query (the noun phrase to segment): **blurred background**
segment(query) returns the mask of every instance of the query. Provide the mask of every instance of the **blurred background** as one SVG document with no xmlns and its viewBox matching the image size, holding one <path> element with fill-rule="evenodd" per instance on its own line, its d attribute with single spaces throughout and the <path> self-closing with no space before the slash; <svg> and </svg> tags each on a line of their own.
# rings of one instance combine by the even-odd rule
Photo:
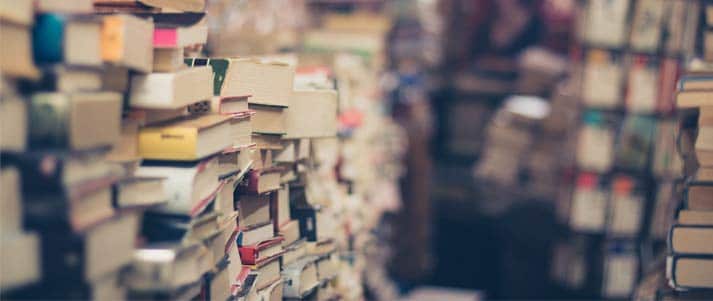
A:
<svg viewBox="0 0 713 301">
<path fill-rule="evenodd" d="M 385 56 L 372 58 L 383 67 L 378 79 L 383 93 L 380 106 L 406 132 L 407 148 L 403 159 L 404 173 L 400 181 L 401 205 L 386 213 L 378 229 L 388 246 L 375 256 L 386 256 L 387 276 L 375 283 L 367 278 L 367 297 L 387 300 L 384 286 L 406 296 L 424 287 L 463 288 L 424 298 L 445 300 L 448 293 L 492 299 L 628 299 L 648 270 L 664 273 L 661 265 L 668 228 L 672 218 L 674 180 L 681 167 L 674 149 L 675 115 L 673 94 L 678 73 L 701 49 L 703 4 L 698 1 L 465 0 L 311 1 L 213 2 L 218 9 L 222 5 L 246 5 L 239 15 L 215 17 L 229 25 L 211 45 L 217 53 L 230 35 L 255 37 L 255 43 L 240 43 L 246 53 L 290 50 L 294 41 L 303 39 L 302 51 L 316 51 L 331 47 L 359 54 L 383 47 Z M 337 34 L 330 32 L 362 32 L 374 39 Z M 319 24 L 318 30 L 307 29 Z"/>
<path fill-rule="evenodd" d="M 439 293 L 494 299 L 604 299 L 629 298 L 648 270 L 660 271 L 668 228 L 673 216 L 676 178 L 682 167 L 674 148 L 675 119 L 674 102 L 675 80 L 685 65 L 702 52 L 703 2 L 678 0 L 392 0 L 226 1 L 212 0 L 207 9 L 212 30 L 207 47 L 212 54 L 229 53 L 253 54 L 297 51 L 300 65 L 310 65 L 310 59 L 326 52 L 349 53 L 365 57 L 378 74 L 378 108 L 395 121 L 405 134 L 402 176 L 399 181 L 400 204 L 388 206 L 377 230 L 383 242 L 369 260 L 384 263 L 385 274 L 365 276 L 367 298 L 391 300 L 395 295 L 418 297 L 420 287 L 450 288 L 425 299 L 449 299 Z"/>
</svg>

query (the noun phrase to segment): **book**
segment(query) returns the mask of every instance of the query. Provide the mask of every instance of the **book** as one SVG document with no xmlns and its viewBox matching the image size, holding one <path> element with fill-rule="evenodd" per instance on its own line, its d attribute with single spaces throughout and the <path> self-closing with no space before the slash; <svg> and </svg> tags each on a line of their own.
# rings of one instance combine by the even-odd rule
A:
<svg viewBox="0 0 713 301">
<path fill-rule="evenodd" d="M 253 118 L 251 114 L 234 114 L 229 116 L 231 117 L 229 123 L 231 127 L 231 135 L 232 147 L 237 148 L 248 146 L 252 144 L 251 136 L 253 129 Z"/>
<path fill-rule="evenodd" d="M 22 192 L 24 196 L 44 195 L 57 196 L 61 195 L 70 197 L 79 196 L 89 191 L 108 186 L 122 176 L 122 172 L 118 166 L 103 160 L 105 152 L 100 150 L 80 152 L 54 151 L 34 151 L 19 153 L 3 153 L 0 158 L 4 166 L 14 166 L 20 171 L 21 178 Z"/>
<path fill-rule="evenodd" d="M 582 173 L 577 176 L 576 185 L 573 193 L 569 220 L 569 224 L 571 228 L 577 231 L 592 232 L 600 232 L 605 230 L 607 209 L 607 193 L 600 187 L 599 178 L 596 174 L 588 173 Z"/>
<path fill-rule="evenodd" d="M 192 14 L 163 14 L 154 16 L 154 22 L 155 26 L 153 36 L 153 48 L 183 48 L 191 46 L 206 44 L 208 35 L 208 26 L 202 13 L 196 13 Z"/>
<path fill-rule="evenodd" d="M 709 106 L 713 105 L 710 100 L 713 99 L 713 90 L 683 90 L 677 92 L 676 97 L 676 103 L 677 107 L 682 109 L 689 108 L 695 108 L 705 106 Z"/>
<path fill-rule="evenodd" d="M 278 301 L 283 300 L 283 294 L 285 282 L 281 279 L 279 279 L 266 287 L 256 291 L 257 300 L 261 300 Z"/>
<path fill-rule="evenodd" d="M 219 170 L 216 159 L 212 158 L 203 161 L 178 164 L 171 162 L 166 163 L 152 162 L 148 164 L 144 164 L 136 170 L 135 176 L 154 177 L 166 177 L 165 184 L 166 189 L 170 198 L 167 203 L 152 210 L 165 213 L 181 215 L 187 215 L 194 217 L 203 212 L 207 206 L 213 202 L 223 183 L 218 178 Z"/>
<path fill-rule="evenodd" d="M 705 225 L 709 226 L 713 225 L 713 211 L 684 210 L 680 210 L 678 213 L 677 223 L 681 225 Z"/>
<path fill-rule="evenodd" d="M 218 115 L 208 114 L 183 118 L 174 122 L 152 126 L 144 127 L 139 131 L 138 146 L 140 156 L 146 159 L 159 160 L 190 161 L 198 160 L 214 154 L 218 153 L 233 145 L 230 136 L 230 117 Z"/>
<path fill-rule="evenodd" d="M 73 1 L 53 0 L 35 0 L 36 11 L 39 13 L 54 13 L 77 14 L 85 14 L 93 12 L 93 4 L 92 0 L 77 0 Z"/>
<path fill-rule="evenodd" d="M 674 225 L 671 229 L 669 241 L 670 252 L 674 254 L 713 254 L 713 227 L 701 225 Z"/>
<path fill-rule="evenodd" d="M 72 67 L 61 65 L 54 65 L 47 68 L 43 68 L 43 74 L 39 81 L 28 85 L 24 89 L 40 91 L 44 91 L 65 92 L 69 93 L 76 92 L 88 92 L 99 91 L 103 89 L 102 74 L 100 71 L 93 68 L 84 68 Z"/>
<path fill-rule="evenodd" d="M 246 181 L 239 188 L 240 193 L 258 195 L 270 192 L 280 189 L 280 176 L 281 168 L 263 168 L 258 170 L 254 169 L 248 173 Z"/>
<path fill-rule="evenodd" d="M 165 179 L 161 177 L 131 177 L 120 180 L 113 186 L 113 192 L 114 198 L 113 202 L 116 207 L 123 208 L 137 206 L 151 206 L 165 203 L 169 198 L 164 187 L 164 183 Z"/>
<path fill-rule="evenodd" d="M 22 78 L 35 79 L 39 77 L 40 73 L 33 60 L 32 49 L 33 49 L 31 29 L 25 26 L 14 24 L 0 20 L 0 24 L 3 28 L 3 33 L 0 37 L 0 42 L 3 46 L 3 54 L 0 58 L 0 70 L 4 76 L 15 78 Z M 21 3 L 30 1 L 18 1 Z"/>
<path fill-rule="evenodd" d="M 253 271 L 257 272 L 258 276 L 256 281 L 254 285 L 256 290 L 259 291 L 269 286 L 280 279 L 281 275 L 281 267 L 279 257 L 274 257 L 271 259 L 263 262 L 259 264 L 250 266 Z"/>
<path fill-rule="evenodd" d="M 249 104 L 249 110 L 250 110 L 256 113 L 251 117 L 251 124 L 252 132 L 264 134 L 279 135 L 286 133 L 286 119 L 287 115 L 284 107 L 253 104 Z"/>
<path fill-rule="evenodd" d="M 224 267 L 213 273 L 209 273 L 206 277 L 207 284 L 204 286 L 208 287 L 206 288 L 207 294 L 206 296 L 208 300 L 227 300 L 231 298 L 230 288 L 231 280 L 228 268 Z"/>
<path fill-rule="evenodd" d="M 688 187 L 686 193 L 686 204 L 688 209 L 693 210 L 713 210 L 713 200 L 709 197 L 713 191 L 713 186 L 702 183 L 691 183 Z"/>
<path fill-rule="evenodd" d="M 107 219 L 113 216 L 116 212 L 112 204 L 111 181 L 100 185 L 85 185 L 80 189 L 85 190 L 80 194 L 76 193 L 73 195 L 53 195 L 48 193 L 33 195 L 26 197 L 24 208 L 25 220 L 25 227 L 38 230 L 46 230 L 54 228 L 61 229 L 70 229 L 73 231 L 81 231 L 100 224 Z"/>
<path fill-rule="evenodd" d="M 131 263 L 132 255 L 134 251 L 134 241 L 139 228 L 139 213 L 131 210 L 112 217 L 80 233 L 67 233 L 62 229 L 49 229 L 41 232 L 43 282 L 66 283 L 85 280 L 92 281 L 102 278 L 109 273 L 115 272 Z M 47 273 L 50 271 L 63 271 L 63 273 Z"/>
<path fill-rule="evenodd" d="M 154 48 L 153 51 L 153 72 L 173 72 L 187 67 L 184 62 L 184 48 Z"/>
<path fill-rule="evenodd" d="M 106 91 L 118 92 L 123 93 L 129 89 L 129 80 L 130 82 L 129 70 L 128 68 L 114 65 L 110 64 L 106 64 L 102 71 L 102 89 Z"/>
<path fill-rule="evenodd" d="M 624 242 L 615 242 L 607 243 L 605 252 L 602 291 L 602 295 L 608 298 L 623 298 L 627 297 L 632 293 L 637 281 L 639 265 L 639 260 L 635 253 L 631 244 Z"/>
<path fill-rule="evenodd" d="M 2 0 L 0 3 L 0 20 L 22 26 L 27 26 L 31 25 L 34 21 L 34 8 L 33 6 L 34 2 L 29 0 L 16 1 L 10 0 Z"/>
<path fill-rule="evenodd" d="M 252 104 L 256 104 L 285 107 L 289 106 L 289 100 L 293 88 L 294 68 L 286 64 L 274 63 L 265 63 L 252 59 L 226 59 L 220 60 L 212 59 L 208 62 L 213 66 L 215 72 L 222 75 L 223 81 L 220 90 L 220 96 L 231 96 L 252 95 L 247 101 Z M 225 67 L 216 68 L 217 63 L 221 64 Z M 270 78 L 269 82 L 261 79 Z"/>
<path fill-rule="evenodd" d="M 330 280 L 337 276 L 338 268 L 336 263 L 334 259 L 331 255 L 321 256 L 316 260 L 317 272 L 320 281 Z"/>
<path fill-rule="evenodd" d="M 307 247 L 306 243 L 304 239 L 300 239 L 288 244 L 285 242 L 283 247 L 284 253 L 282 257 L 282 262 L 284 266 L 288 266 L 302 258 L 306 256 L 307 252 Z"/>
<path fill-rule="evenodd" d="M 620 102 L 624 77 L 624 70 L 621 63 L 621 59 L 619 54 L 598 49 L 587 51 L 583 79 L 582 96 L 584 104 L 591 107 L 606 108 L 616 108 L 620 106 Z M 610 2 L 615 3 L 627 2 L 618 0 Z"/>
<path fill-rule="evenodd" d="M 284 296 L 288 298 L 303 298 L 319 286 L 319 278 L 317 274 L 317 267 L 315 263 L 316 257 L 311 256 L 303 258 L 291 263 L 290 265 L 286 265 L 282 273 L 285 278 Z"/>
<path fill-rule="evenodd" d="M 209 67 L 195 67 L 181 70 L 171 73 L 161 73 L 139 74 L 131 78 L 131 87 L 129 95 L 129 100 L 131 107 L 154 109 L 174 109 L 186 106 L 193 103 L 210 99 L 213 96 L 211 91 L 212 73 Z"/>
<path fill-rule="evenodd" d="M 0 250 L 3 255 L 0 259 L 0 270 L 4 276 L 0 278 L 0 289 L 9 290 L 30 284 L 39 280 L 42 275 L 41 264 L 40 241 L 38 236 L 33 232 L 26 232 L 10 233 L 4 231 L 0 243 Z"/>
<path fill-rule="evenodd" d="M 241 261 L 243 264 L 252 265 L 259 265 L 264 262 L 280 256 L 283 254 L 282 246 L 283 238 L 278 236 L 271 239 L 265 240 L 253 245 L 242 245 L 239 249 Z"/>
<path fill-rule="evenodd" d="M 280 236 L 284 237 L 285 245 L 289 245 L 294 243 L 299 240 L 302 236 L 300 232 L 300 226 L 298 220 L 291 220 L 279 226 L 278 230 Z"/>
<path fill-rule="evenodd" d="M 238 246 L 245 246 L 254 245 L 263 241 L 270 239 L 274 237 L 274 227 L 271 221 L 262 224 L 258 224 L 245 227 L 241 227 L 241 231 L 240 236 L 238 239 Z"/>
<path fill-rule="evenodd" d="M 713 277 L 710 272 L 713 267 L 713 260 L 709 257 L 705 257 L 682 255 L 674 255 L 667 258 L 667 277 L 672 287 L 679 289 L 697 289 L 701 288 L 708 289 L 713 288 Z"/>
<path fill-rule="evenodd" d="M 154 24 L 150 21 L 129 15 L 110 15 L 104 17 L 101 32 L 101 56 L 103 60 L 112 64 L 129 68 L 144 73 L 148 73 L 152 71 L 153 62 L 154 58 L 152 46 L 152 40 L 154 28 Z"/>
<path fill-rule="evenodd" d="M 12 130 L 4 130 L 0 131 L 0 150 L 5 151 L 24 151 L 27 145 L 28 122 L 27 111 L 27 105 L 23 100 L 9 97 L 0 101 L 0 127 L 4 129 L 14 129 Z"/>
<path fill-rule="evenodd" d="M 606 171 L 611 167 L 614 161 L 614 135 L 613 130 L 606 120 L 602 113 L 589 111 L 584 114 L 584 124 L 579 130 L 579 134 L 577 138 L 576 159 L 577 165 L 587 170 L 600 171 Z"/>
<path fill-rule="evenodd" d="M 291 220 L 290 209 L 289 185 L 283 184 L 280 188 L 276 193 L 273 207 L 275 208 L 274 213 L 276 224 L 278 228 Z"/>
<path fill-rule="evenodd" d="M 186 12 L 201 12 L 205 10 L 206 2 L 205 0 L 142 0 L 137 0 L 145 5 L 163 9 L 172 11 L 176 10 Z"/>
<path fill-rule="evenodd" d="M 0 222 L 0 230 L 4 233 L 8 234 L 21 232 L 22 228 L 22 206 L 20 177 L 18 169 L 11 166 L 0 169 L 0 196 L 3 196 L 0 200 L 0 212 L 2 219 Z"/>
<path fill-rule="evenodd" d="M 65 15 L 53 14 L 42 14 L 37 17 L 35 26 L 33 28 L 33 55 L 36 62 L 41 63 L 63 63 L 69 65 L 99 67 L 102 63 L 102 59 L 101 55 L 102 47 L 100 38 L 102 25 L 99 20 L 92 18 L 71 18 Z"/>
<path fill-rule="evenodd" d="M 76 150 L 86 150 L 110 146 L 119 139 L 121 126 L 121 95 L 113 92 L 78 92 L 74 93 L 37 93 L 32 96 L 28 107 L 29 123 L 29 143 L 32 147 L 41 148 L 52 148 Z"/>
<path fill-rule="evenodd" d="M 636 186 L 637 184 L 633 178 L 621 175 L 614 178 L 611 185 L 611 200 L 608 209 L 608 215 L 607 232 L 613 236 L 620 237 L 636 237 L 639 233 L 643 222 L 645 198 L 639 191 L 641 188 Z"/>
<path fill-rule="evenodd" d="M 128 117 L 133 120 L 135 120 L 138 124 L 146 126 L 151 125 L 155 125 L 169 121 L 174 120 L 178 120 L 189 115 L 186 107 L 180 107 L 175 109 L 133 109 L 128 113 Z"/>
<path fill-rule="evenodd" d="M 244 227 L 249 227 L 271 221 L 270 207 L 270 203 L 273 193 L 266 193 L 258 195 L 241 194 L 236 198 L 236 202 L 240 215 L 239 217 L 240 225 Z"/>
<path fill-rule="evenodd" d="M 628 84 L 626 99 L 626 107 L 628 111 L 635 113 L 652 113 L 656 111 L 657 107 L 657 85 L 659 84 L 657 80 L 659 76 L 658 71 L 659 61 L 643 55 L 636 55 L 632 57 L 629 67 Z"/>
<path fill-rule="evenodd" d="M 127 284 L 129 288 L 138 292 L 157 291 L 172 291 L 201 281 L 201 276 L 211 269 L 208 256 L 209 252 L 205 247 L 198 243 L 185 245 L 173 243 L 161 243 L 149 245 L 138 249 L 133 253 L 134 263 L 127 272 Z"/>
<path fill-rule="evenodd" d="M 702 74 L 690 73 L 681 75 L 678 81 L 676 86 L 679 91 L 698 91 L 713 90 L 713 74 Z"/>
<path fill-rule="evenodd" d="M 647 166 L 652 152 L 653 142 L 657 121 L 653 118 L 648 116 L 634 115 L 628 115 L 624 119 L 618 134 L 616 147 L 614 151 L 616 165 L 630 170 L 643 171 Z"/>
<path fill-rule="evenodd" d="M 214 96 L 212 99 L 212 111 L 216 113 L 223 114 L 234 114 L 241 113 L 245 112 L 249 110 L 248 102 L 249 94 L 244 96 L 232 96 L 228 97 Z"/>
<path fill-rule="evenodd" d="M 281 139 L 283 135 L 276 134 L 253 133 L 251 136 L 252 142 L 256 144 L 256 148 L 262 150 L 280 150 L 284 148 L 284 146 Z"/>
<path fill-rule="evenodd" d="M 630 47 L 635 51 L 654 52 L 658 49 L 662 28 L 661 24 L 665 13 L 664 1 L 659 0 L 653 1 L 637 1 L 631 26 L 631 30 L 629 42 Z"/>
<path fill-rule="evenodd" d="M 327 89 L 321 90 L 316 89 L 312 90 L 306 90 L 302 89 L 293 91 L 290 101 L 290 105 L 286 110 L 286 134 L 283 138 L 308 138 L 331 137 L 336 136 L 337 130 L 337 95 L 336 91 Z"/>
<path fill-rule="evenodd" d="M 629 1 L 623 0 L 616 0 L 612 1 L 591 1 L 586 8 L 585 23 L 583 35 L 584 41 L 591 44 L 608 47 L 620 47 L 625 43 L 628 31 L 628 24 L 627 19 L 629 12 Z"/>
</svg>

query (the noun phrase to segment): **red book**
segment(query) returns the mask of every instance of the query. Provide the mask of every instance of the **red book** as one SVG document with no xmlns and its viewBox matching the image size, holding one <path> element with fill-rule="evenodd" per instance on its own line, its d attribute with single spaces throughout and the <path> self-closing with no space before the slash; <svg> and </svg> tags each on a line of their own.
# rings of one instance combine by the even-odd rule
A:
<svg viewBox="0 0 713 301">
<path fill-rule="evenodd" d="M 276 257 L 281 256 L 284 252 L 281 244 L 284 238 L 280 236 L 278 236 L 272 239 L 266 240 L 256 244 L 247 246 L 240 246 L 239 251 L 242 264 L 251 265 L 259 265 L 264 262 L 272 259 Z"/>
</svg>

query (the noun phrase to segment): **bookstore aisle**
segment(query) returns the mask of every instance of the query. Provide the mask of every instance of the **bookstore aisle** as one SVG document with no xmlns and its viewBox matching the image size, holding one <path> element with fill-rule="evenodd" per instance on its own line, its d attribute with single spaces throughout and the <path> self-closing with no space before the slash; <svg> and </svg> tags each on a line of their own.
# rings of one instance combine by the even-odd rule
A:
<svg viewBox="0 0 713 301">
<path fill-rule="evenodd" d="M 713 300 L 713 0 L 11 0 L 0 0 L 0 300 L 406 300 Z"/>
<path fill-rule="evenodd" d="M 305 1 L 95 0 L 1 0 L 0 6 L 2 161 L 2 254 L 0 292 L 2 299 L 123 300 L 364 300 L 366 292 L 383 300 L 396 298 L 396 290 L 384 269 L 388 247 L 378 230 L 382 215 L 400 206 L 398 180 L 402 172 L 404 131 L 383 111 L 378 77 L 385 66 L 385 39 L 391 20 L 376 14 L 335 14 L 331 8 L 310 7 Z"/>
</svg>

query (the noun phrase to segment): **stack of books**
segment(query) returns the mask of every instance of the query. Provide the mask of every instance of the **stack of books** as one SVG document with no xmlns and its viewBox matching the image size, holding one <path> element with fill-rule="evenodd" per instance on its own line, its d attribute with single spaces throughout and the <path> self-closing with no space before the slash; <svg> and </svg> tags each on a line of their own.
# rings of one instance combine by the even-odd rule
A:
<svg viewBox="0 0 713 301">
<path fill-rule="evenodd" d="M 121 272 L 130 265 L 144 207 L 135 205 L 144 201 L 140 194 L 125 198 L 130 204 L 121 203 L 115 189 L 130 175 L 120 165 L 105 159 L 112 146 L 120 140 L 123 95 L 105 86 L 102 77 L 104 64 L 108 62 L 104 56 L 106 32 L 105 19 L 92 13 L 92 1 L 18 1 L 2 3 L 3 22 L 13 23 L 3 27 L 4 44 L 18 51 L 5 58 L 0 68 L 3 74 L 3 128 L 19 130 L 4 131 L 2 152 L 4 208 L 8 209 L 2 219 L 9 221 L 3 231 L 10 231 L 3 241 L 3 251 L 7 248 L 10 262 L 3 261 L 3 296 L 10 298 L 125 299 L 126 287 L 121 285 Z M 150 31 L 145 42 L 137 37 L 136 46 L 150 45 Z M 127 81 L 119 74 L 114 74 L 114 79 Z M 5 28 L 13 29 L 12 34 L 6 34 Z"/>
<path fill-rule="evenodd" d="M 134 253 L 134 264 L 127 274 L 127 282 L 132 298 L 192 299 L 199 295 L 209 299 L 226 300 L 231 296 L 231 288 L 242 267 L 236 246 L 238 213 L 235 209 L 233 193 L 241 177 L 245 175 L 251 163 L 243 158 L 250 155 L 249 141 L 239 135 L 249 123 L 249 114 L 231 111 L 229 103 L 246 99 L 241 95 L 228 95 L 221 91 L 212 66 L 183 59 L 188 50 L 199 49 L 207 40 L 207 26 L 202 12 L 153 14 L 152 39 L 146 48 L 146 55 L 154 58 L 145 66 L 150 72 L 132 75 L 128 95 L 129 110 L 124 125 L 126 144 L 114 149 L 127 151 L 116 157 L 130 160 L 134 156 L 143 160 L 135 170 L 135 175 L 142 178 L 164 177 L 168 200 L 165 204 L 150 209 L 144 217 L 141 233 L 145 243 Z"/>
<path fill-rule="evenodd" d="M 0 1 L 3 51 L 11 52 L 1 58 L 0 122 L 5 132 L 0 130 L 2 214 L 2 258 L 0 287 L 3 298 L 223 300 L 362 299 L 362 276 L 368 272 L 366 256 L 382 213 L 397 207 L 401 135 L 373 101 L 376 67 L 359 55 L 343 54 L 298 72 L 296 56 L 235 58 L 204 56 L 208 33 L 204 1 L 113 0 L 29 1 Z M 338 113 L 350 111 L 341 124 Z"/>
<path fill-rule="evenodd" d="M 713 266 L 713 199 L 713 157 L 709 154 L 713 154 L 713 132 L 709 131 L 713 128 L 713 93 L 709 92 L 713 84 L 713 77 L 708 69 L 689 70 L 679 79 L 676 100 L 678 108 L 682 110 L 681 127 L 679 134 L 679 150 L 684 162 L 685 180 L 682 185 L 682 201 L 676 214 L 668 236 L 667 279 L 673 288 L 679 290 L 704 289 L 713 289 L 713 278 L 710 274 L 710 270 Z"/>
<path fill-rule="evenodd" d="M 567 272 L 559 280 L 570 289 L 593 298 L 625 298 L 630 296 L 644 267 L 649 266 L 651 258 L 640 254 L 661 252 L 665 246 L 666 218 L 671 211 L 670 200 L 675 190 L 681 162 L 675 158 L 675 81 L 678 76 L 681 58 L 688 58 L 694 52 L 699 16 L 702 12 L 699 1 L 590 1 L 581 2 L 579 41 L 573 52 L 580 108 L 580 127 L 575 127 L 574 140 L 575 156 L 570 168 L 571 186 L 563 187 L 559 210 L 572 233 L 557 249 L 554 261 Z"/>
</svg>

